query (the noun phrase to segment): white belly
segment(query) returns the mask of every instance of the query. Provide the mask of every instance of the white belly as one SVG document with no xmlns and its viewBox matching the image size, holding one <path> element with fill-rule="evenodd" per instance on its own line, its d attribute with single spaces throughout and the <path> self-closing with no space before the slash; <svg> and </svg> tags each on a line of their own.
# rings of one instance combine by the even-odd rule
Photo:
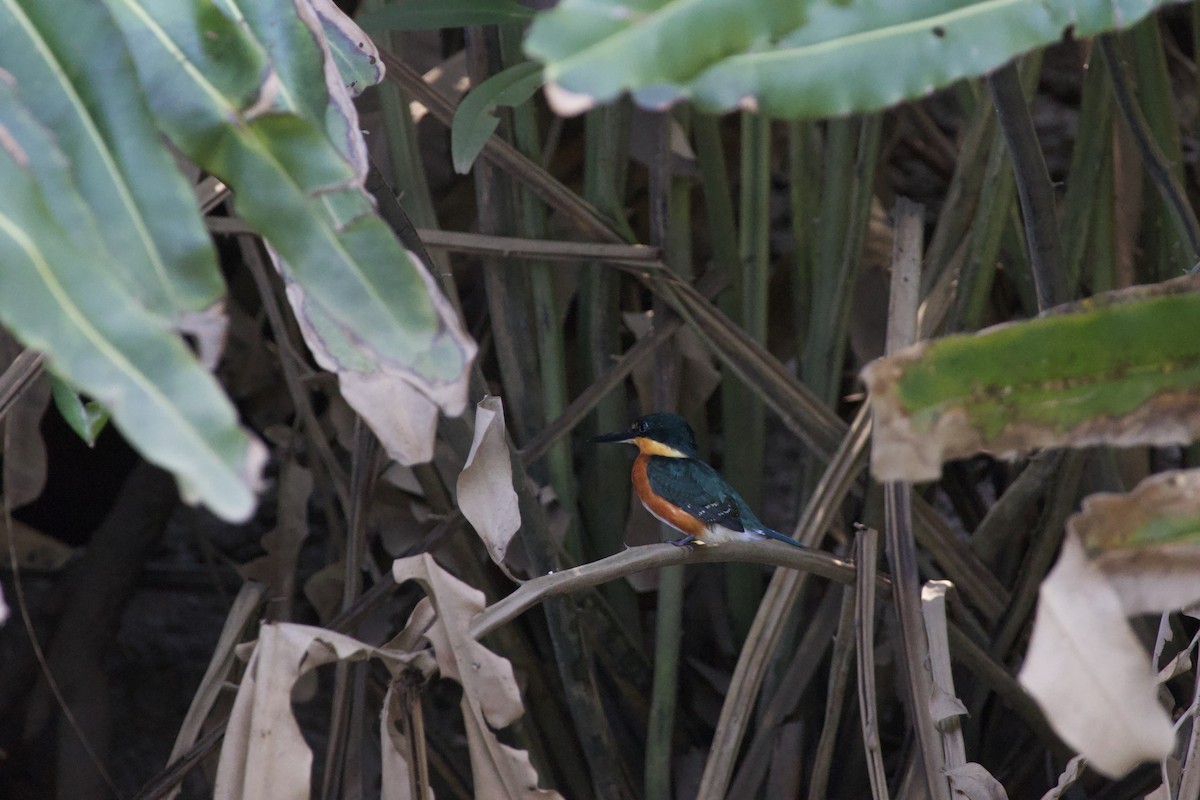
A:
<svg viewBox="0 0 1200 800">
<path fill-rule="evenodd" d="M 745 530 L 739 531 L 732 530 L 723 526 L 715 525 L 710 525 L 707 532 L 703 538 L 706 544 L 718 544 L 723 542 L 738 541 L 762 541 L 765 537 L 755 532 Z"/>
<path fill-rule="evenodd" d="M 709 525 L 706 531 L 702 537 L 703 541 L 697 543 L 713 545 L 731 541 L 758 541 L 764 538 L 761 534 L 745 530 L 737 531 L 718 525 Z M 667 526 L 682 533 L 687 533 L 674 525 L 668 520 L 660 516 L 647 504 L 643 503 L 644 508 L 653 516 Z"/>
</svg>

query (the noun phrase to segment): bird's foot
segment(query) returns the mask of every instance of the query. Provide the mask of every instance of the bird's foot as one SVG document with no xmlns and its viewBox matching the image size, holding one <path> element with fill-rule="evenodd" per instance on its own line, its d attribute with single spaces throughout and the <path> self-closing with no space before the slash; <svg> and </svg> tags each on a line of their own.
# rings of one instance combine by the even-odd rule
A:
<svg viewBox="0 0 1200 800">
<path fill-rule="evenodd" d="M 678 547 L 686 547 L 690 548 L 694 546 L 694 544 L 700 543 L 696 536 L 690 534 L 674 540 L 669 540 L 669 543 Z"/>
</svg>

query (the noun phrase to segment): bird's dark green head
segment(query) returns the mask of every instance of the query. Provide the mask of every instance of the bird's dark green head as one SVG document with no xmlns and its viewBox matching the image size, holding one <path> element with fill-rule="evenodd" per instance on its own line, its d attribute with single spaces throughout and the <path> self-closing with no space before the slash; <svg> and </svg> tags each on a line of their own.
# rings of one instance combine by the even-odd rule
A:
<svg viewBox="0 0 1200 800">
<path fill-rule="evenodd" d="M 689 424 L 681 417 L 675 414 L 663 412 L 657 412 L 642 417 L 634 421 L 628 430 L 598 436 L 593 439 L 594 442 L 628 442 L 637 444 L 641 451 L 653 455 L 693 458 L 697 457 L 695 435 Z"/>
</svg>

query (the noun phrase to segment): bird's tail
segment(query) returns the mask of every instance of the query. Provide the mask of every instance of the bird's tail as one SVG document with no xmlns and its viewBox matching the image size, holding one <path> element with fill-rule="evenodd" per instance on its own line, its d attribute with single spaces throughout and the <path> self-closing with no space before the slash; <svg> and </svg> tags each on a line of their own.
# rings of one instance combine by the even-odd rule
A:
<svg viewBox="0 0 1200 800">
<path fill-rule="evenodd" d="M 757 532 L 771 539 L 774 539 L 796 547 L 807 549 L 807 546 L 790 537 L 771 529 L 765 527 L 757 531 Z"/>
</svg>

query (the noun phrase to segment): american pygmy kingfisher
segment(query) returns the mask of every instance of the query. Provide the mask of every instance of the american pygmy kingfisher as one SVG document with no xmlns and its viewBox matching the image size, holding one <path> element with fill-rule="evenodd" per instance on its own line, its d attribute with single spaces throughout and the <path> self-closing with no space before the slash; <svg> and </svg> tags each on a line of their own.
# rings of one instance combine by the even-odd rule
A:
<svg viewBox="0 0 1200 800">
<path fill-rule="evenodd" d="M 671 543 L 682 546 L 693 544 L 716 544 L 724 541 L 774 539 L 799 547 L 805 547 L 801 543 L 764 525 L 727 481 L 713 467 L 698 459 L 694 432 L 684 419 L 674 414 L 659 412 L 636 419 L 628 430 L 594 437 L 593 442 L 625 442 L 634 444 L 640 449 L 632 470 L 632 482 L 643 505 L 656 518 L 685 535 Z"/>
</svg>

